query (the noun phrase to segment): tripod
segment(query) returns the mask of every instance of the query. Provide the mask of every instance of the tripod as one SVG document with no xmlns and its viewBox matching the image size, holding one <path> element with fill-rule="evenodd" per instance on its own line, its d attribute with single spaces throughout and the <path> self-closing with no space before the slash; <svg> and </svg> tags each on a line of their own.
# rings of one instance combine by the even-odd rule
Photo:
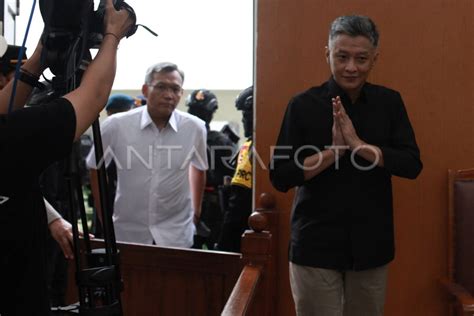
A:
<svg viewBox="0 0 474 316">
<path fill-rule="evenodd" d="M 122 315 L 122 306 L 120 296 L 122 285 L 120 270 L 120 260 L 117 248 L 110 210 L 110 201 L 108 197 L 105 165 L 101 164 L 98 170 L 98 178 L 101 206 L 103 213 L 103 230 L 105 247 L 100 249 L 91 249 L 91 245 L 84 204 L 81 177 L 79 171 L 80 145 L 77 141 L 73 146 L 72 153 L 65 163 L 66 167 L 65 177 L 68 189 L 70 217 L 72 226 L 76 275 L 75 276 L 79 297 L 78 304 L 54 310 L 56 315 L 65 315 L 73 313 L 87 316 L 106 315 Z M 58 32 L 53 34 L 54 41 L 58 42 L 58 37 L 64 36 L 64 43 L 68 43 L 68 49 L 58 50 L 48 46 L 48 37 L 44 38 L 44 57 L 46 62 L 56 70 L 56 75 L 52 80 L 53 92 L 53 97 L 58 97 L 66 94 L 76 88 L 82 77 L 84 62 L 88 62 L 92 59 L 81 36 L 73 37 L 70 33 Z M 93 130 L 96 161 L 103 161 L 103 152 L 99 122 L 97 119 L 93 124 Z M 81 219 L 84 236 L 83 243 L 79 239 L 78 218 Z"/>
<path fill-rule="evenodd" d="M 69 190 L 70 217 L 72 222 L 75 257 L 76 279 L 79 295 L 79 308 L 70 308 L 82 315 L 123 315 L 120 294 L 122 287 L 119 253 L 117 249 L 114 230 L 111 215 L 110 199 L 108 194 L 105 164 L 99 164 L 98 173 L 98 178 L 100 201 L 103 217 L 104 248 L 92 250 L 90 242 L 80 177 L 78 170 L 79 145 L 77 143 L 67 163 L 66 177 Z M 105 1 L 101 0 L 98 9 L 94 11 L 93 0 L 77 0 L 73 1 L 51 0 L 42 0 L 40 6 L 45 26 L 42 38 L 43 47 L 42 58 L 56 77 L 53 78 L 53 96 L 58 97 L 74 90 L 80 83 L 85 64 L 91 61 L 89 48 L 98 47 L 103 38 L 103 22 L 105 11 Z M 99 123 L 97 119 L 93 124 L 93 130 L 96 161 L 101 162 L 103 158 L 103 150 Z M 134 34 L 138 26 L 133 8 L 122 0 L 113 1 L 116 10 L 125 9 L 133 21 L 133 25 L 125 36 L 129 37 Z M 81 218 L 84 237 L 84 242 L 80 245 L 77 218 Z M 153 31 L 142 25 L 148 31 L 157 36 Z"/>
</svg>

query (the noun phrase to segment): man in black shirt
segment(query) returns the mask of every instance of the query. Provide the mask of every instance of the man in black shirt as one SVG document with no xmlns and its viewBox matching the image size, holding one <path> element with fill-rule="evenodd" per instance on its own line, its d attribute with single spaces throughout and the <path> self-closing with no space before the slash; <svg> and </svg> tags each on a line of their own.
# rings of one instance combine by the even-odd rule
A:
<svg viewBox="0 0 474 316">
<path fill-rule="evenodd" d="M 77 139 L 97 117 L 107 100 L 115 76 L 116 52 L 120 40 L 129 30 L 132 23 L 127 10 L 116 11 L 111 0 L 107 0 L 104 27 L 104 37 L 97 55 L 84 74 L 80 87 L 66 95 L 43 106 L 21 109 L 32 89 L 31 85 L 37 81 L 45 66 L 39 62 L 43 45 L 39 44 L 32 56 L 21 68 L 22 75 L 18 84 L 11 113 L 7 113 L 8 103 L 12 90 L 12 81 L 0 92 L 0 281 L 0 316 L 18 315 L 49 315 L 48 297 L 46 285 L 45 248 L 47 226 L 46 221 L 45 205 L 40 192 L 38 178 L 42 171 L 54 161 L 63 158 L 69 153 L 73 140 Z"/>
<path fill-rule="evenodd" d="M 360 16 L 343 16 L 336 19 L 331 26 L 326 56 L 332 74 L 331 78 L 320 86 L 314 87 L 292 98 L 287 108 L 271 163 L 270 178 L 275 188 L 283 192 L 298 186 L 292 212 L 290 251 L 290 281 L 298 315 L 383 315 L 387 265 L 394 257 L 394 236 L 391 175 L 415 179 L 422 169 L 418 146 L 400 94 L 393 90 L 365 82 L 377 58 L 378 33 L 374 23 L 369 18 Z"/>
</svg>

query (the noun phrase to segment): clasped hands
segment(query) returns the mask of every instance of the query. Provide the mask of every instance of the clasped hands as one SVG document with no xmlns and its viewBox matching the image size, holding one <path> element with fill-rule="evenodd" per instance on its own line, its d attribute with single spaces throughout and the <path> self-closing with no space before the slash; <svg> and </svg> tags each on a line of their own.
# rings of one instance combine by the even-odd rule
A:
<svg viewBox="0 0 474 316">
<path fill-rule="evenodd" d="M 352 150 L 361 146 L 365 144 L 358 136 L 351 120 L 347 114 L 339 96 L 332 98 L 333 115 L 332 138 L 332 145 L 337 152 L 336 157 L 340 157 L 344 154 L 346 149 L 350 149 Z"/>
</svg>

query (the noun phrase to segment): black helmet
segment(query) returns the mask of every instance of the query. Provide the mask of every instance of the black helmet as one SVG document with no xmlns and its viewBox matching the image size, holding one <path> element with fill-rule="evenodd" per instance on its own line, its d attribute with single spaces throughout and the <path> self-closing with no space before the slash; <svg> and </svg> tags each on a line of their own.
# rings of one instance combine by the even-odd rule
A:
<svg viewBox="0 0 474 316">
<path fill-rule="evenodd" d="M 246 111 L 253 111 L 253 86 L 250 86 L 241 92 L 237 97 L 235 103 L 237 110 Z"/>
<path fill-rule="evenodd" d="M 242 121 L 244 129 L 244 135 L 251 138 L 253 130 L 253 86 L 250 86 L 241 92 L 236 98 L 235 105 L 238 110 L 242 111 Z"/>
<path fill-rule="evenodd" d="M 213 114 L 218 108 L 218 103 L 217 98 L 214 93 L 208 90 L 204 89 L 198 89 L 200 90 L 195 90 L 190 94 L 188 96 L 186 100 L 186 106 L 188 106 L 188 113 L 196 116 L 206 122 L 206 125 L 209 129 L 209 124 L 212 120 Z"/>
<path fill-rule="evenodd" d="M 195 90 L 188 96 L 186 100 L 186 104 L 190 109 L 196 107 L 204 110 L 208 112 L 213 113 L 218 109 L 218 103 L 217 98 L 214 93 L 209 90 L 203 89 L 198 89 L 200 90 Z"/>
</svg>

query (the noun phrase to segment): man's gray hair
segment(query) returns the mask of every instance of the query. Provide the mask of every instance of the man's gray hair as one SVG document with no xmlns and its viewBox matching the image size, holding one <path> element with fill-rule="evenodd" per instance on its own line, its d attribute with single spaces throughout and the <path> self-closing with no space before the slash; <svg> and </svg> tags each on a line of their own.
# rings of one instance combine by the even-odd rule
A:
<svg viewBox="0 0 474 316">
<path fill-rule="evenodd" d="M 153 80 L 153 75 L 156 73 L 169 73 L 175 71 L 176 71 L 180 74 L 182 81 L 183 84 L 184 82 L 184 73 L 181 69 L 180 70 L 176 64 L 169 62 L 162 62 L 154 65 L 148 68 L 146 72 L 145 80 L 145 84 L 151 84 Z"/>
<path fill-rule="evenodd" d="M 378 46 L 379 34 L 376 26 L 374 22 L 367 16 L 352 15 L 350 16 L 341 16 L 335 19 L 331 24 L 329 35 L 329 45 L 331 45 L 333 40 L 339 35 L 343 34 L 348 35 L 352 37 L 361 36 L 367 37 L 375 48 Z"/>
</svg>

